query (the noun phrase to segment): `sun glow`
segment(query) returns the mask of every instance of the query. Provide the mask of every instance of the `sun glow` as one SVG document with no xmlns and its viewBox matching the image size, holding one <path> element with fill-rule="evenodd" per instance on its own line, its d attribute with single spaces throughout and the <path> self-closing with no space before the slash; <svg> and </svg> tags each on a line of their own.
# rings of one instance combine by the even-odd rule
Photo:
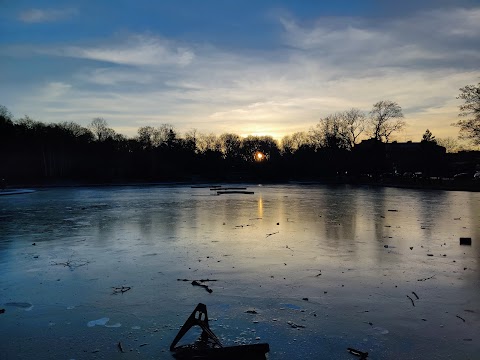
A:
<svg viewBox="0 0 480 360">
<path fill-rule="evenodd" d="M 254 156 L 255 156 L 255 160 L 259 162 L 264 160 L 265 159 L 265 155 L 262 152 L 258 151 L 257 151 Z"/>
</svg>

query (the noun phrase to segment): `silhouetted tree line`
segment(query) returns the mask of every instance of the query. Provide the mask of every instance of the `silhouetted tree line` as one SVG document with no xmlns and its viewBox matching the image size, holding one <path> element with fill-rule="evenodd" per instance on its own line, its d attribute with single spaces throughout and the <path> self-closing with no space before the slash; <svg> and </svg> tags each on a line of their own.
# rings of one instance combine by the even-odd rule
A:
<svg viewBox="0 0 480 360">
<path fill-rule="evenodd" d="M 382 174 L 386 172 L 423 171 L 432 176 L 442 172 L 443 151 L 437 146 L 435 138 L 428 129 L 419 147 L 415 149 L 415 153 L 402 152 L 402 148 L 389 143 L 392 133 L 402 129 L 405 124 L 400 106 L 392 101 L 379 101 L 368 115 L 357 109 L 328 115 L 320 120 L 317 126 L 306 132 L 299 132 L 285 137 L 279 142 L 268 136 L 249 136 L 245 138 L 229 133 L 219 135 L 199 133 L 193 129 L 181 137 L 171 125 L 163 124 L 158 127 L 145 126 L 138 129 L 137 137 L 129 138 L 117 133 L 101 118 L 94 118 L 87 128 L 72 122 L 47 124 L 34 120 L 27 116 L 16 120 L 5 106 L 0 106 L 0 176 L 10 183 L 99 183 L 130 182 L 203 181 L 283 181 L 293 179 L 320 179 Z M 362 134 L 371 139 L 358 144 Z"/>
<path fill-rule="evenodd" d="M 159 127 L 143 127 L 138 130 L 138 137 L 127 138 L 110 128 L 104 119 L 95 118 L 87 128 L 71 122 L 47 124 L 34 120 L 27 116 L 16 121 L 6 107 L 0 107 L 0 177 L 11 183 L 54 183 L 70 181 L 76 182 L 105 183 L 128 181 L 178 181 L 195 179 L 216 180 L 228 180 L 228 177 L 248 180 L 262 178 L 270 180 L 275 178 L 281 156 L 277 143 L 272 137 L 266 136 L 262 137 L 252 136 L 243 139 L 234 134 L 224 134 L 220 136 L 197 134 L 195 130 L 180 138 L 172 126 L 164 124 Z M 255 158 L 257 151 L 263 154 L 262 163 Z"/>
</svg>

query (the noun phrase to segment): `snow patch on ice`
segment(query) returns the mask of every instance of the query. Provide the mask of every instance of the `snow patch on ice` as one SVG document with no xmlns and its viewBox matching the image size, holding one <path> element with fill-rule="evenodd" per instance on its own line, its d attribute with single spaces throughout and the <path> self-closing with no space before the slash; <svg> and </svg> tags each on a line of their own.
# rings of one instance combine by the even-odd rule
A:
<svg viewBox="0 0 480 360">
<path fill-rule="evenodd" d="M 383 335 L 385 335 L 389 333 L 390 332 L 386 329 L 381 327 L 373 327 L 373 330 L 377 333 Z"/>
<path fill-rule="evenodd" d="M 105 326 L 106 324 L 110 319 L 106 317 L 95 320 L 89 321 L 87 324 L 88 327 L 93 327 L 98 325 L 99 326 Z"/>
<path fill-rule="evenodd" d="M 119 323 L 108 325 L 110 318 L 106 317 L 95 320 L 89 321 L 87 324 L 88 327 L 103 326 L 110 328 L 117 328 L 121 326 L 121 324 Z"/>
<path fill-rule="evenodd" d="M 121 324 L 120 323 L 116 323 L 111 325 L 106 324 L 105 327 L 110 328 L 116 328 L 121 327 Z"/>
</svg>

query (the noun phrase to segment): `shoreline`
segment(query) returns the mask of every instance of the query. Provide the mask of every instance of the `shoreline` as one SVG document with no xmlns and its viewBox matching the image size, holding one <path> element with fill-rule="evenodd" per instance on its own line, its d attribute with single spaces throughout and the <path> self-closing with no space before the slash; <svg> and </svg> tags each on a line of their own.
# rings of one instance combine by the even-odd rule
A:
<svg viewBox="0 0 480 360">
<path fill-rule="evenodd" d="M 456 181 L 452 179 L 441 179 L 429 180 L 416 179 L 409 181 L 402 179 L 400 181 L 384 180 L 373 180 L 369 181 L 354 179 L 342 178 L 338 179 L 326 178 L 324 179 L 314 179 L 271 181 L 247 181 L 240 179 L 237 181 L 228 180 L 224 181 L 210 181 L 206 180 L 186 181 L 163 181 L 145 182 L 139 181 L 127 182 L 96 182 L 92 183 L 78 182 L 65 182 L 37 184 L 22 183 L 11 185 L 0 191 L 0 195 L 13 195 L 34 192 L 32 189 L 64 188 L 77 187 L 113 187 L 134 186 L 138 187 L 157 186 L 209 186 L 221 184 L 229 185 L 230 184 L 278 184 L 285 185 L 289 184 L 302 185 L 343 185 L 360 186 L 389 187 L 410 189 L 431 190 L 457 191 L 480 192 L 480 181 L 476 180 L 463 181 Z"/>
</svg>

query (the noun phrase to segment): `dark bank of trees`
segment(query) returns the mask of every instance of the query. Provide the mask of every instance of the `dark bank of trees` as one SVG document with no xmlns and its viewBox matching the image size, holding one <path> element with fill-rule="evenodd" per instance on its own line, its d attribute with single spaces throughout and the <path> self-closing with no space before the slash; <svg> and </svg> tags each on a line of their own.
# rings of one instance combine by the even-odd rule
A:
<svg viewBox="0 0 480 360">
<path fill-rule="evenodd" d="M 379 174 L 387 172 L 427 170 L 429 175 L 434 175 L 442 170 L 434 164 L 441 163 L 435 137 L 427 130 L 419 147 L 402 147 L 389 143 L 393 134 L 405 126 L 401 107 L 392 101 L 381 101 L 373 105 L 372 110 L 367 114 L 357 109 L 331 114 L 321 119 L 315 127 L 305 132 L 300 132 L 284 137 L 279 143 L 269 136 L 250 136 L 242 138 L 236 134 L 203 134 L 193 129 L 181 137 L 172 125 L 164 124 L 157 127 L 147 126 L 139 128 L 136 137 L 128 138 L 115 132 L 103 118 L 94 118 L 87 128 L 71 122 L 47 124 L 34 120 L 27 116 L 15 120 L 6 107 L 0 106 L 0 177 L 5 178 L 8 183 L 41 184 L 141 182 L 184 181 L 283 181 L 291 179 L 323 179 L 349 176 L 358 177 L 368 174 Z M 370 139 L 359 146 L 360 138 Z M 413 162 L 405 158 L 415 158 Z"/>
<path fill-rule="evenodd" d="M 101 183 L 140 181 L 177 181 L 197 179 L 214 180 L 228 180 L 228 178 L 243 180 L 262 178 L 273 180 L 277 175 L 278 166 L 281 160 L 281 153 L 275 140 L 269 136 L 240 138 L 237 134 L 223 134 L 219 137 L 213 135 L 199 134 L 194 130 L 180 137 L 172 126 L 165 124 L 158 127 L 140 127 L 137 137 L 129 138 L 115 132 L 104 119 L 95 118 L 87 128 L 71 122 L 47 124 L 34 120 L 27 116 L 16 121 L 6 107 L 0 107 L 0 177 L 4 178 L 10 183 L 66 183 L 70 182 Z M 261 158 L 255 155 L 261 153 Z"/>
</svg>

